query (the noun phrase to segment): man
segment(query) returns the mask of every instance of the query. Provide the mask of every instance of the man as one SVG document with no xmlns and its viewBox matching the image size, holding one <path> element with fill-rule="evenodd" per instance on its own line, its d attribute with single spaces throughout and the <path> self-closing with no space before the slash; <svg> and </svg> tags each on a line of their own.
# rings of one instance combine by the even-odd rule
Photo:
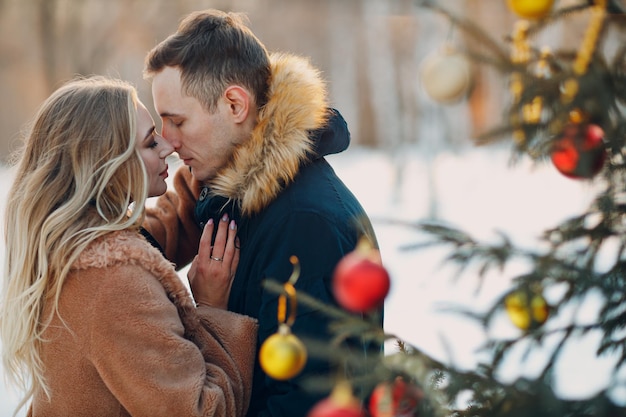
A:
<svg viewBox="0 0 626 417">
<path fill-rule="evenodd" d="M 179 171 L 174 180 L 175 193 L 168 191 L 147 214 L 145 226 L 161 245 L 169 259 L 182 268 L 197 252 L 201 229 L 208 220 L 235 219 L 240 245 L 240 260 L 229 298 L 229 310 L 259 319 L 258 349 L 265 339 L 277 331 L 277 294 L 263 289 L 262 282 L 267 279 L 286 281 L 292 273 L 291 255 L 299 259 L 301 271 L 295 288 L 326 303 L 336 304 L 331 291 L 332 272 L 338 261 L 355 247 L 359 238 L 365 236 L 376 243 L 370 222 L 358 201 L 335 174 L 322 155 L 343 151 L 349 142 L 349 134 L 344 121 L 336 111 L 329 109 L 325 87 L 319 73 L 306 59 L 286 54 L 270 54 L 237 14 L 210 10 L 191 14 L 182 21 L 177 31 L 154 48 L 147 56 L 145 74 L 151 80 L 154 105 L 162 120 L 162 134 L 173 146 L 188 168 Z M 277 381 L 264 374 L 257 362 L 251 402 L 247 416 L 303 416 L 325 394 L 304 389 L 301 384 L 309 376 L 336 376 L 325 361 L 311 357 L 302 373 L 290 381 Z M 332 336 L 328 328 L 329 319 L 319 312 L 298 305 L 298 314 L 291 329 L 297 337 L 329 341 Z"/>
</svg>

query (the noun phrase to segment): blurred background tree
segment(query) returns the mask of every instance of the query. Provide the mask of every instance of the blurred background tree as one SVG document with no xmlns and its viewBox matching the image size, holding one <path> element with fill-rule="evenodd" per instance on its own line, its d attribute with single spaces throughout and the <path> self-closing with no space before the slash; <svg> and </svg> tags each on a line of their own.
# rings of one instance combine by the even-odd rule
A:
<svg viewBox="0 0 626 417">
<path fill-rule="evenodd" d="M 107 74 L 127 79 L 138 87 L 141 99 L 151 108 L 150 88 L 141 75 L 144 57 L 149 49 L 175 30 L 180 19 L 190 11 L 206 8 L 243 12 L 248 16 L 251 28 L 272 51 L 286 51 L 311 57 L 313 63 L 321 68 L 328 82 L 332 104 L 343 113 L 350 127 L 354 144 L 383 149 L 397 158 L 397 184 L 401 185 L 408 147 L 421 146 L 420 155 L 430 161 L 443 149 L 460 149 L 468 145 L 468 138 L 491 121 L 489 116 L 499 107 L 497 96 L 487 92 L 502 87 L 487 76 L 477 75 L 470 106 L 460 105 L 441 108 L 424 94 L 418 78 L 419 63 L 444 39 L 452 37 L 462 45 L 465 35 L 461 32 L 450 33 L 450 25 L 444 18 L 426 14 L 410 0 L 176 0 L 0 0 L 0 128 L 0 163 L 5 162 L 17 145 L 20 131 L 34 113 L 40 102 L 62 82 L 77 74 Z M 465 12 L 503 27 L 512 21 L 501 1 L 446 0 Z M 483 3 L 492 3 L 488 9 Z"/>
</svg>

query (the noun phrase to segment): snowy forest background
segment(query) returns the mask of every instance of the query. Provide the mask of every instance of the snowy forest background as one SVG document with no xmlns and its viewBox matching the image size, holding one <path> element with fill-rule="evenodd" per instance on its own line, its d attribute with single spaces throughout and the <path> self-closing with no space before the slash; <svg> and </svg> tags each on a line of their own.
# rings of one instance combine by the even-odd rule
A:
<svg viewBox="0 0 626 417">
<path fill-rule="evenodd" d="M 453 30 L 445 18 L 417 6 L 409 0 L 58 0 L 0 0 L 0 89 L 3 98 L 0 102 L 0 154 L 4 160 L 15 145 L 17 134 L 42 100 L 63 81 L 77 74 L 108 74 L 129 80 L 137 86 L 144 101 L 150 103 L 149 84 L 142 79 L 141 72 L 146 51 L 175 30 L 180 19 L 188 12 L 209 7 L 243 12 L 248 15 L 251 27 L 271 51 L 286 51 L 307 56 L 324 72 L 333 104 L 342 111 L 349 124 L 356 143 L 391 150 L 402 144 L 423 143 L 439 149 L 466 146 L 470 137 L 496 121 L 502 108 L 501 90 L 504 80 L 485 70 L 477 68 L 470 103 L 446 109 L 432 102 L 423 94 L 418 78 L 419 66 L 425 56 L 441 48 L 443 42 L 448 39 L 461 46 L 466 40 L 462 32 Z M 516 19 L 501 0 L 442 0 L 441 4 L 484 25 L 498 38 L 508 34 Z M 555 25 L 548 37 L 555 43 L 567 43 L 572 34 Z"/>
<path fill-rule="evenodd" d="M 454 31 L 447 20 L 406 0 L 176 0 L 0 0 L 0 149 L 0 215 L 13 172 L 5 164 L 19 140 L 19 132 L 42 100 L 60 83 L 76 74 L 108 74 L 129 80 L 137 86 L 142 100 L 150 108 L 150 86 L 140 77 L 145 52 L 175 29 L 181 17 L 190 11 L 210 7 L 247 13 L 251 27 L 268 48 L 309 56 L 327 79 L 332 103 L 347 119 L 353 138 L 351 149 L 328 159 L 358 197 L 374 221 L 384 261 L 392 276 L 392 288 L 386 302 L 385 329 L 441 360 L 471 370 L 483 354 L 479 349 L 487 334 L 472 321 L 445 311 L 445 307 L 462 305 L 479 311 L 487 308 L 509 288 L 512 269 L 489 275 L 480 283 L 470 269 L 459 280 L 453 280 L 453 270 L 439 264 L 445 254 L 437 250 L 404 250 L 420 239 L 409 229 L 394 222 L 434 218 L 447 221 L 479 238 L 494 239 L 496 230 L 505 231 L 519 244 L 533 246 L 540 231 L 587 207 L 594 185 L 565 178 L 548 165 L 535 165 L 523 160 L 511 167 L 507 146 L 473 147 L 471 138 L 500 121 L 506 89 L 506 80 L 485 68 L 474 67 L 472 92 L 466 100 L 445 107 L 428 99 L 418 78 L 420 63 L 447 40 L 460 45 L 467 41 L 460 32 Z M 612 384 L 607 372 L 616 361 L 610 356 L 594 358 L 599 335 L 592 333 L 571 343 L 557 366 L 557 395 L 569 398 L 590 396 Z M 476 21 L 496 37 L 509 33 L 515 20 L 503 0 L 445 0 L 439 2 Z M 532 374 L 544 361 L 551 346 L 541 346 L 525 357 L 523 345 L 511 355 L 501 376 L 505 381 Z M 592 294 L 562 320 L 582 322 L 594 319 L 601 301 Z M 577 42 L 576 28 L 553 25 L 540 42 L 560 45 Z M 15 395 L 0 383 L 0 417 L 9 416 L 16 401 Z M 491 331 L 504 338 L 520 332 L 504 318 Z M 626 403 L 626 392 L 611 392 L 617 402 Z"/>
</svg>

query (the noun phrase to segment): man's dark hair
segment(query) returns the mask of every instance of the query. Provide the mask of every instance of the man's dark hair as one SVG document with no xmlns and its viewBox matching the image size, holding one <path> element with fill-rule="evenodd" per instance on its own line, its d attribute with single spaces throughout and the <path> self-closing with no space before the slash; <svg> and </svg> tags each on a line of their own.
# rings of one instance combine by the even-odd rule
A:
<svg viewBox="0 0 626 417">
<path fill-rule="evenodd" d="M 257 108 L 261 108 L 267 101 L 271 73 L 269 55 L 266 48 L 245 24 L 243 15 L 210 9 L 191 13 L 182 20 L 176 32 L 153 48 L 146 57 L 144 73 L 145 78 L 151 78 L 166 67 L 176 67 L 180 69 L 183 93 L 198 99 L 210 111 L 214 110 L 220 96 L 229 85 L 241 85 L 250 91 L 254 97 Z"/>
</svg>

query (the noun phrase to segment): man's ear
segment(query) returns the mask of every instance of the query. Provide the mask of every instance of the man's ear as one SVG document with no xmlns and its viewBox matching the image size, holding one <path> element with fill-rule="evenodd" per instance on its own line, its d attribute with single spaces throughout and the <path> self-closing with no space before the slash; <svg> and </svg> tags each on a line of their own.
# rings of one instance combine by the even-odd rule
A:
<svg viewBox="0 0 626 417">
<path fill-rule="evenodd" d="M 224 97 L 235 122 L 240 123 L 246 120 L 250 111 L 251 101 L 251 97 L 248 91 L 240 86 L 232 85 L 227 87 L 224 93 Z"/>
</svg>

